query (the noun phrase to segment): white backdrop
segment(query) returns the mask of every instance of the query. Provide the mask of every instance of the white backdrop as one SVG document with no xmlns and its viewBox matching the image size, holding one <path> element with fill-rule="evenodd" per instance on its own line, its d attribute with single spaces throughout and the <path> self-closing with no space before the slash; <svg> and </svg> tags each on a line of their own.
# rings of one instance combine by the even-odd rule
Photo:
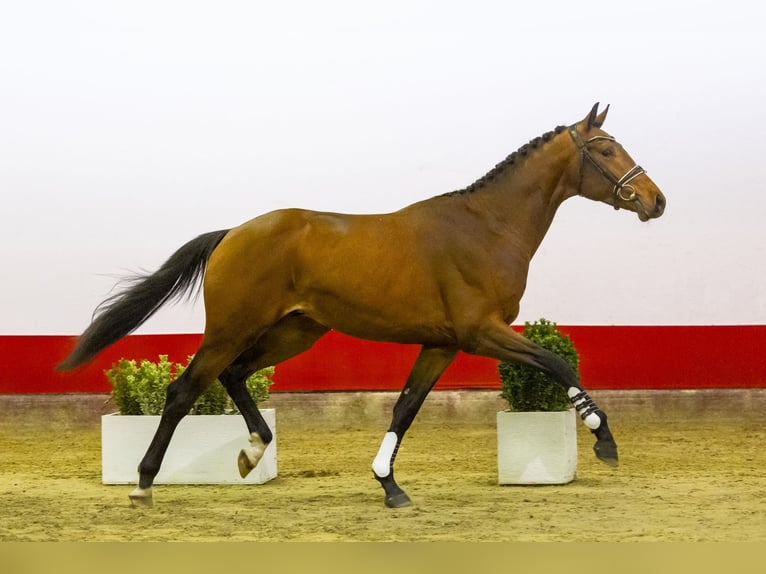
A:
<svg viewBox="0 0 766 574">
<path fill-rule="evenodd" d="M 177 247 L 200 232 L 236 225 L 268 210 L 290 206 L 349 212 L 382 212 L 469 184 L 526 141 L 556 126 L 582 119 L 596 100 L 613 105 L 605 128 L 619 139 L 666 193 L 669 208 L 662 219 L 642 225 L 633 214 L 577 198 L 565 203 L 536 258 L 519 320 L 546 317 L 563 324 L 766 324 L 763 212 L 766 207 L 766 175 L 763 171 L 765 111 L 763 5 L 751 2 L 600 2 L 414 1 L 361 2 L 151 1 L 102 2 L 25 0 L 0 6 L 0 261 L 0 334 L 76 334 L 86 326 L 94 306 L 106 296 L 118 276 L 131 269 L 154 269 Z M 205 321 L 199 305 L 162 310 L 141 332 L 198 332 Z"/>
</svg>

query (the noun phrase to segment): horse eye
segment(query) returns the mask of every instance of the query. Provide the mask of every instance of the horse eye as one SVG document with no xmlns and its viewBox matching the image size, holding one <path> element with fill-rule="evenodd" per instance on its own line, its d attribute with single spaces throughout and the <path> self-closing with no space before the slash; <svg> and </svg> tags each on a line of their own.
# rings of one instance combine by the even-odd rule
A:
<svg viewBox="0 0 766 574">
<path fill-rule="evenodd" d="M 602 150 L 601 153 L 604 157 L 608 157 L 613 155 L 615 153 L 614 152 L 613 148 L 609 147 Z"/>
</svg>

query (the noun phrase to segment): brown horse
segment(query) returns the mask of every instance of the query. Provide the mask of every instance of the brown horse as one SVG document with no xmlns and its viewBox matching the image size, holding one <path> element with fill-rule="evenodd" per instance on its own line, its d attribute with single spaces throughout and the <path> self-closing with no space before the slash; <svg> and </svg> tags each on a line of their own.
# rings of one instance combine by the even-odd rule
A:
<svg viewBox="0 0 766 574">
<path fill-rule="evenodd" d="M 139 467 L 139 486 L 129 495 L 134 504 L 152 504 L 151 488 L 175 428 L 204 389 L 218 376 L 246 419 L 252 445 L 241 452 L 238 461 L 243 477 L 257 464 L 272 435 L 243 384 L 253 371 L 282 362 L 307 350 L 331 328 L 358 338 L 422 345 L 422 349 L 395 406 L 392 421 L 371 467 L 384 490 L 387 507 L 410 505 L 410 499 L 394 481 L 393 465 L 400 442 L 433 385 L 460 351 L 534 366 L 551 375 L 567 392 L 585 424 L 596 435 L 595 456 L 611 465 L 617 465 L 617 448 L 604 415 L 581 387 L 576 373 L 560 357 L 531 343 L 508 326 L 517 316 L 531 260 L 563 200 L 579 195 L 636 213 L 642 222 L 662 215 L 666 201 L 659 189 L 613 138 L 601 130 L 608 108 L 599 115 L 597 103 L 583 121 L 549 132 L 519 149 L 469 188 L 428 199 L 386 215 L 348 215 L 291 209 L 270 212 L 235 228 L 205 234 L 182 246 L 156 273 L 135 278 L 132 286 L 104 301 L 60 369 L 72 369 L 89 361 L 101 350 L 133 331 L 169 300 L 189 291 L 204 279 L 206 322 L 203 340 L 189 368 L 170 387 L 160 425 Z"/>
</svg>

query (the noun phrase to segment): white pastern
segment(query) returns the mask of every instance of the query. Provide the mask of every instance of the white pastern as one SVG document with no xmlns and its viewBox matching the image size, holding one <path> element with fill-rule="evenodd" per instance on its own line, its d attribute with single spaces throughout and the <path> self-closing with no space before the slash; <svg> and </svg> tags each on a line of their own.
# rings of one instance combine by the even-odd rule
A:
<svg viewBox="0 0 766 574">
<path fill-rule="evenodd" d="M 398 441 L 397 433 L 390 431 L 385 434 L 378 452 L 372 464 L 372 469 L 376 476 L 380 478 L 385 478 L 391 473 L 391 460 Z"/>
</svg>

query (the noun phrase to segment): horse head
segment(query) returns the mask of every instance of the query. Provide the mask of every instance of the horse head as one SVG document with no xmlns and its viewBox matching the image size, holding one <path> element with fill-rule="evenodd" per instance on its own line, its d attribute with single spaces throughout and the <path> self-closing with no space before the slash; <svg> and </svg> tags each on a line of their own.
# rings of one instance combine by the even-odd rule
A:
<svg viewBox="0 0 766 574">
<path fill-rule="evenodd" d="M 578 150 L 577 174 L 574 176 L 577 193 L 590 199 L 607 203 L 617 209 L 623 208 L 636 213 L 642 222 L 662 216 L 667 201 L 658 187 L 613 137 L 601 129 L 606 118 L 609 105 L 599 115 L 597 102 L 585 119 L 567 128 Z"/>
</svg>

